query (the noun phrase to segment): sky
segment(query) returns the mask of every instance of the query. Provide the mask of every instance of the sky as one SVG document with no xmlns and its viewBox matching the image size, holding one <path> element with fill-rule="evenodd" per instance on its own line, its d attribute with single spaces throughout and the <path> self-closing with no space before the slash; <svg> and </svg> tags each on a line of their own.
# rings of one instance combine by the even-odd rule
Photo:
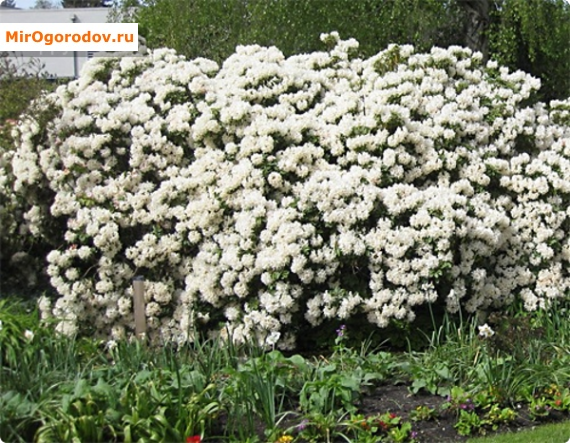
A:
<svg viewBox="0 0 570 443">
<path fill-rule="evenodd" d="M 36 0 L 16 0 L 16 6 L 19 8 L 27 9 L 33 7 L 36 2 Z"/>
<path fill-rule="evenodd" d="M 36 1 L 34 0 L 16 0 L 16 6 L 20 8 L 27 9 L 33 7 Z"/>
</svg>

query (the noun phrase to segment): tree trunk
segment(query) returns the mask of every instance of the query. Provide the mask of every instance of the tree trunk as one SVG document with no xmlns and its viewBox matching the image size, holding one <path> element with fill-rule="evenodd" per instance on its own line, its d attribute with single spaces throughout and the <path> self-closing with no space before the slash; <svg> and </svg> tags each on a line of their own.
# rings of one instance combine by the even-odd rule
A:
<svg viewBox="0 0 570 443">
<path fill-rule="evenodd" d="M 488 39 L 487 32 L 490 21 L 489 13 L 490 7 L 490 0 L 459 0 L 459 4 L 464 8 L 467 17 L 466 21 L 465 40 L 465 45 L 474 51 L 482 52 L 485 63 L 488 59 Z"/>
</svg>

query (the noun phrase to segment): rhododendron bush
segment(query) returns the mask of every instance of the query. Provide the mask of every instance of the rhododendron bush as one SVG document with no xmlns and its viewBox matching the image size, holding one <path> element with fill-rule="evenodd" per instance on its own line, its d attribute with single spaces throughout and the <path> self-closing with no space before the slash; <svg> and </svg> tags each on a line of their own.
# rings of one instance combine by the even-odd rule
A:
<svg viewBox="0 0 570 443">
<path fill-rule="evenodd" d="M 254 336 L 261 343 L 293 347 L 300 325 L 365 316 L 371 324 L 384 327 L 394 319 L 414 320 L 414 307 L 438 301 L 453 313 L 461 308 L 471 312 L 508 305 L 519 298 L 530 311 L 568 292 L 570 165 L 570 101 L 528 105 L 540 82 L 521 72 L 511 73 L 492 62 L 484 65 L 480 54 L 456 46 L 419 55 L 409 46 L 392 46 L 367 60 L 356 57 L 356 41 L 342 41 L 334 33 L 323 37 L 330 50 L 285 58 L 277 48 L 241 47 L 220 66 L 206 59 L 185 60 L 170 50 L 158 50 L 139 58 L 103 58 L 90 61 L 80 77 L 43 100 L 48 119 L 25 118 L 18 127 L 20 144 L 13 160 L 16 193 L 50 188 L 54 198 L 31 205 L 25 216 L 33 233 L 51 218 L 66 220 L 60 246 L 48 254 L 48 272 L 60 298 L 39 303 L 44 316 L 54 316 L 62 333 L 93 332 L 116 339 L 133 333 L 131 278 L 144 275 L 148 333 L 153 342 L 187 342 L 197 330 L 226 331 L 238 342 Z"/>
</svg>

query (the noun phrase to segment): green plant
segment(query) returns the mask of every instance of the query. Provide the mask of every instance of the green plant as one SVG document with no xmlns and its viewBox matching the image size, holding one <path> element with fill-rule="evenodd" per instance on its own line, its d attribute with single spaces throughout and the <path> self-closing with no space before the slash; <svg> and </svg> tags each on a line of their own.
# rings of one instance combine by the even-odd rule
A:
<svg viewBox="0 0 570 443">
<path fill-rule="evenodd" d="M 34 402 L 27 399 L 25 395 L 16 391 L 0 389 L 0 423 L 3 423 L 0 427 L 0 438 L 5 441 L 22 442 L 32 441 L 38 424 L 37 415 L 38 405 Z M 2 381 L 0 376 L 0 382 Z"/>
<path fill-rule="evenodd" d="M 442 405 L 442 409 L 450 411 L 458 415 L 460 415 L 462 411 L 470 412 L 475 409 L 475 405 L 472 398 L 472 393 L 466 391 L 462 388 L 457 386 L 452 387 L 449 395 L 447 398 L 447 402 Z"/>
<path fill-rule="evenodd" d="M 215 385 L 210 384 L 201 392 L 192 394 L 183 402 L 182 407 L 178 412 L 174 426 L 180 439 L 188 435 L 199 435 L 203 436 L 210 431 L 212 422 L 217 416 L 221 408 L 219 402 L 211 398 L 210 391 L 216 391 Z"/>
<path fill-rule="evenodd" d="M 471 435 L 476 432 L 483 431 L 483 426 L 485 423 L 475 411 L 460 410 L 458 420 L 454 426 L 458 433 L 463 436 L 467 436 Z"/>
<path fill-rule="evenodd" d="M 330 412 L 326 414 L 312 411 L 304 415 L 301 423 L 287 431 L 291 434 L 296 433 L 300 439 L 313 443 L 330 443 L 338 437 L 347 442 L 351 441 L 347 435 L 343 431 L 346 426 L 344 419 L 347 414 L 340 414 L 336 412 Z"/>
<path fill-rule="evenodd" d="M 532 320 L 534 331 L 539 330 L 546 342 L 551 344 L 555 347 L 554 351 L 570 348 L 570 326 L 568 320 L 570 312 L 570 303 L 565 299 L 560 300 L 554 299 L 548 303 L 546 307 L 542 309 L 538 309 L 533 315 Z"/>
<path fill-rule="evenodd" d="M 473 399 L 476 407 L 483 409 L 487 409 L 496 404 L 501 404 L 503 401 L 503 396 L 496 388 L 490 387 L 491 388 L 481 389 L 476 392 Z"/>
<path fill-rule="evenodd" d="M 402 418 L 393 413 L 384 413 L 386 414 L 375 415 L 366 417 L 360 414 L 352 416 L 346 423 L 347 428 L 351 431 L 355 441 L 362 442 L 385 441 L 398 442 L 413 441 L 413 435 L 411 423 L 402 420 Z"/>
<path fill-rule="evenodd" d="M 560 389 L 557 385 L 553 385 L 550 390 L 551 398 L 550 402 L 550 406 L 554 409 L 559 411 L 566 412 L 570 411 L 570 389 L 566 387 Z"/>
<path fill-rule="evenodd" d="M 310 372 L 304 371 L 308 376 L 300 388 L 300 404 L 303 411 L 319 411 L 325 414 L 336 409 L 353 413 L 356 409 L 354 404 L 364 390 L 372 386 L 378 381 L 383 379 L 389 373 L 394 373 L 397 366 L 394 358 L 387 353 L 370 353 L 369 339 L 362 343 L 359 350 L 347 347 L 348 331 L 346 325 L 342 324 L 336 331 L 335 341 L 332 355 L 318 365 Z"/>
<path fill-rule="evenodd" d="M 410 437 L 413 433 L 412 432 L 412 425 L 408 422 L 404 422 L 398 426 L 393 428 L 388 431 L 388 435 L 393 442 L 399 443 L 407 441 L 410 441 Z M 412 440 L 413 442 L 413 437 Z"/>
<path fill-rule="evenodd" d="M 411 392 L 416 393 L 422 390 L 443 396 L 449 396 L 452 384 L 459 384 L 464 385 L 472 380 L 475 368 L 479 362 L 481 351 L 481 347 L 477 339 L 475 318 L 464 319 L 462 315 L 454 316 L 444 312 L 442 320 L 436 320 L 430 304 L 429 308 L 432 319 L 432 334 L 427 337 L 428 345 L 424 352 L 415 352 L 409 351 L 410 358 L 406 369 L 410 374 L 412 379 Z"/>
<path fill-rule="evenodd" d="M 264 423 L 267 429 L 271 430 L 276 426 L 278 415 L 280 417 L 285 396 L 286 387 L 283 383 L 283 379 L 279 377 L 279 368 L 274 364 L 275 358 L 268 358 L 265 356 L 251 359 L 238 367 L 237 373 L 233 373 L 239 380 L 240 388 L 252 398 L 254 410 Z"/>
<path fill-rule="evenodd" d="M 55 441 L 68 442 L 79 441 L 102 442 L 114 440 L 118 434 L 119 414 L 117 410 L 119 400 L 116 390 L 100 378 L 95 386 L 91 386 L 88 380 L 82 379 L 77 381 L 73 393 L 64 395 L 60 398 L 54 398 L 42 405 L 41 412 L 43 425 L 36 432 L 36 440 L 41 443 Z"/>
<path fill-rule="evenodd" d="M 328 363 L 326 364 L 317 366 L 314 371 L 314 379 L 305 382 L 300 392 L 299 399 L 301 410 L 306 413 L 311 412 L 318 412 L 322 414 L 352 412 L 356 412 L 355 402 L 359 397 L 364 377 L 362 371 L 344 372 L 340 371 L 336 363 Z"/>
<path fill-rule="evenodd" d="M 547 417 L 551 414 L 552 408 L 549 401 L 542 396 L 537 397 L 531 397 L 529 400 L 529 407 L 528 405 L 529 414 L 533 420 L 539 420 Z"/>
<path fill-rule="evenodd" d="M 412 420 L 417 421 L 435 420 L 438 416 L 438 412 L 435 408 L 431 408 L 424 405 L 416 407 L 410 414 Z"/>
<path fill-rule="evenodd" d="M 135 441 L 139 438 L 149 438 L 153 440 L 180 441 L 187 435 L 204 435 L 211 430 L 211 425 L 221 408 L 217 398 L 218 392 L 217 387 L 213 384 L 206 385 L 204 375 L 196 371 L 190 370 L 185 365 L 175 372 L 166 369 L 156 369 L 152 371 L 141 371 L 132 378 L 123 389 L 121 400 L 122 408 L 127 411 L 121 421 L 126 437 Z"/>
<path fill-rule="evenodd" d="M 450 391 L 450 386 L 453 380 L 453 376 L 450 370 L 448 361 L 443 361 L 431 364 L 428 366 L 424 365 L 425 360 L 419 359 L 413 361 L 409 368 L 413 381 L 411 385 L 410 390 L 415 394 L 419 393 L 422 389 L 430 393 L 445 396 L 449 395 Z"/>
<path fill-rule="evenodd" d="M 240 356 L 244 351 L 243 347 L 237 345 L 230 340 L 224 340 L 218 336 L 213 338 L 200 337 L 180 350 L 176 350 L 178 355 L 181 350 L 188 358 L 188 361 L 203 373 L 209 382 L 214 381 L 228 368 L 232 368 L 237 369 L 240 360 Z"/>
<path fill-rule="evenodd" d="M 511 408 L 507 407 L 502 408 L 496 404 L 491 406 L 487 413 L 485 415 L 485 424 L 490 426 L 495 432 L 501 424 L 508 424 L 516 420 L 518 414 Z"/>
<path fill-rule="evenodd" d="M 257 357 L 251 357 L 242 363 L 238 364 L 236 368 L 226 368 L 227 384 L 221 389 L 222 401 L 226 404 L 230 432 L 238 432 L 241 438 L 249 438 L 255 434 L 254 418 L 258 417 L 266 427 L 266 432 L 270 435 L 275 432 L 275 428 L 283 416 L 282 411 L 286 393 L 288 389 L 286 384 L 287 376 L 287 365 L 280 363 L 285 363 L 285 359 L 279 351 L 274 351 Z"/>
<path fill-rule="evenodd" d="M 524 391 L 531 382 L 528 371 L 520 370 L 526 367 L 525 363 L 517 361 L 511 356 L 504 356 L 498 355 L 494 356 L 486 355 L 481 360 L 477 368 L 477 372 L 479 376 L 479 382 L 484 386 L 488 386 L 490 390 L 494 393 L 500 403 L 513 403 L 522 397 Z"/>
</svg>

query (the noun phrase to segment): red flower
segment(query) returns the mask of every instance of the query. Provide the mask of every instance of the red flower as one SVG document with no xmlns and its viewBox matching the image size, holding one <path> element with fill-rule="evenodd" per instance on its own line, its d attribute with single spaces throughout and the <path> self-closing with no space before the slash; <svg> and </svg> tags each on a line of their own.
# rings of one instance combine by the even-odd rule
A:
<svg viewBox="0 0 570 443">
<path fill-rule="evenodd" d="M 194 435 L 196 436 L 190 436 L 186 438 L 186 443 L 201 443 L 201 437 L 198 435 Z"/>
</svg>

